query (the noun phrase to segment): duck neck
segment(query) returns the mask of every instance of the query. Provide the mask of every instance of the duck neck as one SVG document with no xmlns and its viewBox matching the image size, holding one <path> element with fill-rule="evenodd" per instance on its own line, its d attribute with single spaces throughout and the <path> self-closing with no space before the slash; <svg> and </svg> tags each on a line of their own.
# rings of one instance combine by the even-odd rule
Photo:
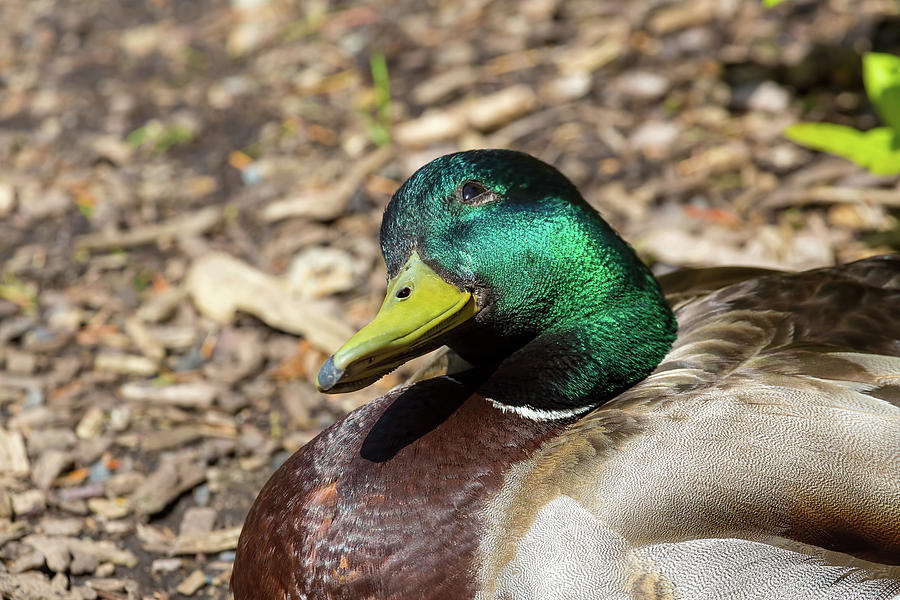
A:
<svg viewBox="0 0 900 600">
<path fill-rule="evenodd" d="M 595 408 L 631 387 L 651 373 L 669 351 L 676 335 L 676 320 L 655 279 L 627 245 L 617 238 L 605 240 L 603 248 L 590 256 L 600 257 L 600 263 L 581 263 L 580 268 L 556 270 L 556 288 L 569 291 L 550 298 L 548 318 L 534 324 L 532 332 L 519 330 L 519 336 L 509 335 L 510 327 L 494 314 L 492 329 L 474 338 L 481 347 L 452 348 L 476 366 L 480 381 L 478 391 L 500 408 L 534 420 L 569 418 Z M 490 362 L 490 344 L 484 340 L 498 340 L 493 356 L 504 356 L 499 362 Z M 616 255 L 603 255 L 615 242 L 622 245 Z M 559 272 L 570 273 L 572 280 L 558 284 Z"/>
</svg>

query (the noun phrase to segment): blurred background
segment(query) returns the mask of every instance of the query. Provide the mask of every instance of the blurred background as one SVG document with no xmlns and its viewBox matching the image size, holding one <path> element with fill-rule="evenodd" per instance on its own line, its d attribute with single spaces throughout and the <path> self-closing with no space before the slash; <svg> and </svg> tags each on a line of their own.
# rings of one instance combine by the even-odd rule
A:
<svg viewBox="0 0 900 600">
<path fill-rule="evenodd" d="M 244 516 L 261 485 L 287 456 L 340 416 L 402 381 L 416 363 L 359 393 L 325 398 L 311 384 L 322 360 L 377 311 L 386 284 L 377 235 L 383 208 L 396 187 L 419 166 L 442 153 L 477 147 L 506 147 L 530 152 L 560 169 L 659 273 L 680 266 L 737 264 L 801 270 L 900 249 L 900 185 L 896 176 L 874 175 L 847 160 L 803 148 L 782 136 L 783 128 L 800 121 L 830 122 L 867 130 L 881 123 L 863 88 L 861 56 L 870 51 L 900 54 L 900 3 L 895 0 L 789 0 L 767 10 L 758 0 L 627 1 L 497 0 L 347 2 L 260 0 L 4 0 L 0 8 L 0 596 L 16 598 L 227 598 L 232 552 Z"/>
</svg>

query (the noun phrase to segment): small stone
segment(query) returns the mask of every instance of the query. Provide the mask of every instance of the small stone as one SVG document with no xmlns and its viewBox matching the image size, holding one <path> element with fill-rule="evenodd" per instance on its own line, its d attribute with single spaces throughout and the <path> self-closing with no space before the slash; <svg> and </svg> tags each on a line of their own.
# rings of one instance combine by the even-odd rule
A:
<svg viewBox="0 0 900 600">
<path fill-rule="evenodd" d="M 548 97 L 558 102 L 570 101 L 585 97 L 590 91 L 593 83 L 591 75 L 587 72 L 581 71 L 578 71 L 555 78 L 549 84 L 546 91 Z"/>
<path fill-rule="evenodd" d="M 621 93 L 633 99 L 650 101 L 658 99 L 665 95 L 669 88 L 669 81 L 664 77 L 655 73 L 644 71 L 634 71 L 623 74 L 617 81 L 617 87 Z"/>
<path fill-rule="evenodd" d="M 709 49 L 715 42 L 712 32 L 708 29 L 703 27 L 696 27 L 680 32 L 677 36 L 675 42 L 679 49 L 687 53 L 701 52 Z"/>
<path fill-rule="evenodd" d="M 202 570 L 197 569 L 190 574 L 185 580 L 180 583 L 176 589 L 177 592 L 184 595 L 190 596 L 197 592 L 202 587 L 206 584 L 206 577 Z"/>
<path fill-rule="evenodd" d="M 734 104 L 741 108 L 773 114 L 783 113 L 790 107 L 790 94 L 786 89 L 774 82 L 768 81 L 756 82 L 740 86 L 734 90 L 732 100 Z"/>
<path fill-rule="evenodd" d="M 773 81 L 765 81 L 752 93 L 748 100 L 748 105 L 750 109 L 772 113 L 780 113 L 788 109 L 790 104 L 790 93 Z"/>
<path fill-rule="evenodd" d="M 210 500 L 211 496 L 211 491 L 208 485 L 203 484 L 198 486 L 194 489 L 194 499 L 196 505 L 202 507 L 207 506 Z"/>
<path fill-rule="evenodd" d="M 109 417 L 109 428 L 115 432 L 121 432 L 127 429 L 131 421 L 131 408 L 127 406 L 119 406 L 110 410 Z"/>
<path fill-rule="evenodd" d="M 157 50 L 161 44 L 162 28 L 154 25 L 144 25 L 124 30 L 119 37 L 119 43 L 122 49 L 125 53 L 138 58 L 144 57 Z"/>
<path fill-rule="evenodd" d="M 236 555 L 235 551 L 231 550 L 221 552 L 218 556 L 218 560 L 226 562 L 234 562 Z"/>
<path fill-rule="evenodd" d="M 681 133 L 681 128 L 675 123 L 659 121 L 646 121 L 639 126 L 631 136 L 630 141 L 633 147 L 651 158 L 661 158 L 670 154 L 671 147 Z"/>
<path fill-rule="evenodd" d="M 39 490 L 33 489 L 18 493 L 13 493 L 11 496 L 13 512 L 17 517 L 36 514 L 42 512 L 46 505 L 46 496 Z"/>
<path fill-rule="evenodd" d="M 157 572 L 166 573 L 175 571 L 181 568 L 183 564 L 183 560 L 179 558 L 167 558 L 165 559 L 155 559 L 151 564 L 151 568 L 152 572 L 157 573 Z"/>
<path fill-rule="evenodd" d="M 801 149 L 793 143 L 788 144 L 779 144 L 769 147 L 766 152 L 759 157 L 763 164 L 767 164 L 782 171 L 788 171 L 797 167 L 807 158 L 806 151 Z"/>
<path fill-rule="evenodd" d="M 89 484 L 103 483 L 110 478 L 111 472 L 106 464 L 105 460 L 101 459 L 94 462 L 91 466 L 89 471 L 88 480 Z"/>
<path fill-rule="evenodd" d="M 258 22 L 250 21 L 252 22 L 239 23 L 232 29 L 227 41 L 227 48 L 229 53 L 233 56 L 242 56 L 252 51 L 262 44 L 266 38 L 266 31 L 262 24 Z"/>
</svg>

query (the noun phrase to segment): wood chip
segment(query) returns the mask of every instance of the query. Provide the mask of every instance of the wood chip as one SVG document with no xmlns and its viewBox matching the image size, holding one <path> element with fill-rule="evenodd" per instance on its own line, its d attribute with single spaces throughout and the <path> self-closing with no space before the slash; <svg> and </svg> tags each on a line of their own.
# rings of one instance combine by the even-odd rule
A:
<svg viewBox="0 0 900 600">
<path fill-rule="evenodd" d="M 517 85 L 493 94 L 475 99 L 469 102 L 467 106 L 468 119 L 472 126 L 480 130 L 487 130 L 494 129 L 529 113 L 537 107 L 537 97 L 530 87 L 523 85 Z"/>
<path fill-rule="evenodd" d="M 187 535 L 176 538 L 171 551 L 172 554 L 217 553 L 227 550 L 232 550 L 236 548 L 242 527 L 238 526 L 230 528 L 217 530 L 205 533 Z"/>
<path fill-rule="evenodd" d="M 335 185 L 325 189 L 308 191 L 296 197 L 272 202 L 262 210 L 261 217 L 264 221 L 271 222 L 293 217 L 303 217 L 325 221 L 333 219 L 343 214 L 350 199 L 363 184 L 368 176 L 382 168 L 394 157 L 394 151 L 391 147 L 385 146 L 374 151 L 351 166 L 344 177 Z"/>
<path fill-rule="evenodd" d="M 10 497 L 6 489 L 0 486 L 0 519 L 8 519 L 13 516 L 12 506 Z M 0 539 L 0 546 L 3 545 L 2 539 Z"/>
<path fill-rule="evenodd" d="M 226 254 L 220 253 L 210 253 L 196 260 L 191 267 L 187 277 L 186 288 L 200 311 L 207 316 L 222 323 L 230 323 L 238 310 L 252 314 L 276 329 L 304 336 L 314 345 L 328 353 L 333 353 L 353 334 L 353 330 L 341 320 L 332 316 L 312 301 L 299 302 L 288 290 L 284 282 Z"/>
<path fill-rule="evenodd" d="M 15 521 L 11 522 L 5 521 L 0 524 L 0 547 L 4 546 L 8 541 L 17 540 L 23 537 L 28 533 L 30 528 L 28 523 L 24 521 Z"/>
<path fill-rule="evenodd" d="M 137 309 L 136 317 L 144 322 L 156 323 L 164 320 L 171 316 L 180 303 L 183 301 L 185 294 L 183 289 L 179 287 L 170 287 L 151 297 Z"/>
<path fill-rule="evenodd" d="M 13 513 L 18 517 L 36 514 L 44 510 L 46 503 L 46 495 L 41 491 L 36 489 L 33 489 L 11 494 Z"/>
<path fill-rule="evenodd" d="M 206 584 L 206 577 L 202 570 L 198 569 L 192 572 L 188 577 L 177 586 L 176 591 L 180 594 L 190 596 L 197 592 L 202 587 Z"/>
<path fill-rule="evenodd" d="M 124 329 L 127 334 L 142 353 L 149 358 L 155 361 L 160 361 L 165 355 L 165 349 L 150 332 L 146 325 L 139 319 L 135 317 L 130 317 L 125 320 Z"/>
<path fill-rule="evenodd" d="M 186 425 L 165 430 L 153 431 L 142 438 L 140 446 L 146 451 L 154 452 L 187 445 L 203 437 L 202 430 L 199 426 L 193 425 Z"/>
<path fill-rule="evenodd" d="M 217 387 L 209 383 L 203 382 L 198 382 L 168 385 L 156 385 L 152 383 L 132 382 L 125 384 L 119 388 L 119 395 L 126 400 L 148 402 L 185 407 L 202 408 L 210 407 L 219 391 Z"/>
<path fill-rule="evenodd" d="M 677 170 L 684 177 L 706 177 L 710 175 L 717 174 L 734 170 L 750 161 L 748 148 L 742 143 L 730 143 L 711 148 L 678 163 Z"/>
<path fill-rule="evenodd" d="M 185 512 L 182 518 L 179 530 L 179 536 L 206 534 L 212 531 L 217 514 L 216 508 L 208 507 L 190 507 Z"/>
<path fill-rule="evenodd" d="M 76 436 L 81 439 L 90 439 L 94 438 L 102 432 L 103 424 L 105 417 L 104 411 L 98 406 L 90 406 L 82 417 L 75 429 Z"/>
<path fill-rule="evenodd" d="M 15 600 L 42 600 L 46 599 L 63 600 L 81 600 L 87 598 L 96 598 L 96 593 L 92 596 L 83 594 L 85 588 L 75 587 L 69 591 L 62 591 L 53 584 L 45 574 L 33 570 L 25 573 L 15 574 L 0 572 L 0 597 Z"/>
<path fill-rule="evenodd" d="M 626 23 L 625 27 L 615 34 L 594 45 L 576 48 L 562 52 L 556 61 L 560 70 L 563 74 L 590 73 L 606 65 L 614 60 L 627 49 L 627 40 L 628 28 Z"/>
<path fill-rule="evenodd" d="M 183 566 L 183 560 L 179 558 L 164 558 L 160 559 L 155 559 L 151 564 L 151 571 L 155 573 L 161 572 L 162 573 L 166 573 L 178 570 Z"/>
<path fill-rule="evenodd" d="M 17 431 L 8 431 L 4 429 L 0 429 L 0 474 L 6 474 L 14 476 L 25 476 L 29 474 L 30 470 L 30 465 L 28 460 L 22 435 Z"/>
<path fill-rule="evenodd" d="M 106 352 L 99 352 L 95 358 L 94 367 L 96 371 L 105 371 L 127 375 L 149 376 L 158 372 L 158 366 L 157 362 L 144 356 Z"/>
<path fill-rule="evenodd" d="M 102 233 L 84 235 L 77 240 L 76 247 L 83 249 L 100 249 L 123 248 L 161 241 L 166 241 L 178 236 L 196 236 L 212 228 L 222 218 L 222 210 L 217 207 L 209 207 L 196 212 L 178 216 L 164 222 L 135 228 L 124 232 Z"/>
<path fill-rule="evenodd" d="M 689 3 L 676 3 L 657 12 L 650 21 L 649 28 L 654 34 L 663 35 L 675 31 L 704 24 L 716 18 L 716 4 L 708 0 L 696 0 Z"/>
<path fill-rule="evenodd" d="M 137 557 L 129 551 L 118 548 L 113 542 L 107 540 L 97 541 L 87 538 L 80 538 L 71 537 L 65 538 L 70 552 L 82 552 L 96 556 L 100 562 L 110 562 L 120 566 L 133 567 L 138 563 Z"/>
<path fill-rule="evenodd" d="M 32 478 L 34 482 L 41 490 L 45 490 L 49 489 L 53 482 L 72 462 L 72 456 L 70 452 L 52 449 L 49 449 L 42 453 L 36 464 L 32 473 Z"/>
<path fill-rule="evenodd" d="M 94 513 L 111 520 L 123 518 L 129 514 L 129 504 L 127 500 L 123 498 L 90 498 L 87 502 L 89 509 Z"/>
<path fill-rule="evenodd" d="M 417 84 L 412 93 L 412 98 L 416 103 L 424 106 L 431 105 L 449 96 L 459 90 L 466 89 L 473 85 L 478 80 L 478 72 L 469 65 L 465 65 L 440 73 Z"/>
<path fill-rule="evenodd" d="M 893 207 L 900 207 L 900 190 L 894 189 L 864 188 L 831 186 L 817 186 L 813 188 L 784 190 L 763 201 L 763 205 L 768 208 L 776 208 L 809 204 L 867 203 Z"/>
<path fill-rule="evenodd" d="M 192 463 L 186 460 L 164 461 L 129 498 L 131 505 L 138 515 L 152 515 L 162 510 L 184 492 L 191 489 L 206 479 L 206 470 L 203 465 Z"/>
<path fill-rule="evenodd" d="M 51 537 L 35 535 L 24 537 L 22 542 L 31 546 L 43 555 L 45 561 L 48 568 L 55 573 L 63 573 L 67 571 L 69 566 L 71 557 L 66 538 Z"/>
<path fill-rule="evenodd" d="M 438 110 L 430 111 L 419 117 L 399 124 L 393 130 L 394 139 L 403 146 L 422 147 L 445 140 L 457 137 L 465 131 L 467 123 L 466 117 L 458 106 L 448 110 Z"/>
<path fill-rule="evenodd" d="M 12 563 L 9 568 L 10 571 L 14 573 L 21 573 L 35 569 L 41 568 L 46 563 L 43 554 L 37 550 L 33 550 L 19 555 Z"/>
<path fill-rule="evenodd" d="M 80 550 L 75 550 L 77 551 L 71 552 L 72 556 L 71 562 L 69 568 L 70 573 L 74 575 L 92 573 L 96 570 L 100 563 L 98 558 L 92 554 L 86 553 Z"/>
</svg>

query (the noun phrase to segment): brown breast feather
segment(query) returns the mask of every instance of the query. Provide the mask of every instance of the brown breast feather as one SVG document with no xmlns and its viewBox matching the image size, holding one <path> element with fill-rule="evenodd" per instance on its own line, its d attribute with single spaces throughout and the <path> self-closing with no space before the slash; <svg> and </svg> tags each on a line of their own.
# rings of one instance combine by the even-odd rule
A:
<svg viewBox="0 0 900 600">
<path fill-rule="evenodd" d="M 351 413 L 292 456 L 266 484 L 248 515 L 239 544 L 232 582 L 236 600 L 269 600 L 301 597 L 354 599 L 452 599 L 472 597 L 474 593 L 473 556 L 483 525 L 478 512 L 485 498 L 498 490 L 509 465 L 528 456 L 547 437 L 564 425 L 533 423 L 503 413 L 450 378 L 437 378 L 390 393 Z"/>
</svg>

